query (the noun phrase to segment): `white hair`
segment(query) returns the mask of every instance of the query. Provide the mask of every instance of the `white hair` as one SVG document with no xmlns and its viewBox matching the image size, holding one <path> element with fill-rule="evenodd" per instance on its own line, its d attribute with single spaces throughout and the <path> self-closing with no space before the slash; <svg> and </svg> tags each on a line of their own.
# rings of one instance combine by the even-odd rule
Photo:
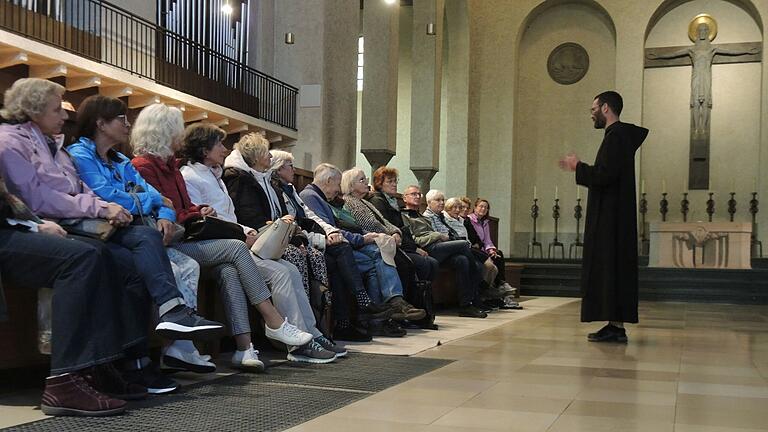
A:
<svg viewBox="0 0 768 432">
<path fill-rule="evenodd" d="M 173 155 L 172 147 L 174 140 L 181 139 L 184 132 L 184 124 L 182 112 L 177 108 L 160 103 L 147 106 L 140 112 L 133 125 L 131 133 L 131 144 L 135 155 L 153 155 L 164 159 Z"/>
<path fill-rule="evenodd" d="M 458 197 L 453 197 L 448 199 L 445 203 L 445 210 L 447 211 L 451 211 L 454 207 L 463 205 L 465 203 Z"/>
<path fill-rule="evenodd" d="M 348 170 L 347 170 L 342 173 L 341 182 L 341 190 L 344 195 L 351 194 L 355 184 L 361 177 L 365 179 L 365 172 L 358 167 L 354 167 Z"/>
<path fill-rule="evenodd" d="M 43 113 L 47 105 L 53 96 L 62 96 L 65 92 L 65 88 L 58 84 L 44 79 L 34 78 L 23 78 L 15 81 L 11 86 L 4 94 L 4 106 L 0 111 L 0 115 L 4 118 L 9 121 L 21 123 L 30 120 L 32 116 L 38 115 Z"/>
<path fill-rule="evenodd" d="M 327 183 L 333 179 L 340 178 L 341 176 L 341 171 L 335 166 L 331 164 L 327 163 L 320 163 L 315 169 L 313 175 L 314 178 L 313 183 L 319 185 Z"/>
<path fill-rule="evenodd" d="M 293 162 L 294 158 L 292 154 L 288 152 L 281 150 L 271 150 L 270 152 L 272 156 L 271 163 L 271 169 L 276 171 L 282 167 L 289 162 Z"/>
<path fill-rule="evenodd" d="M 254 167 L 257 161 L 270 152 L 269 147 L 269 142 L 263 135 L 253 132 L 243 136 L 235 143 L 234 148 L 240 152 L 244 160 L 250 167 Z"/>
<path fill-rule="evenodd" d="M 426 202 L 428 203 L 438 198 L 439 197 L 445 198 L 445 194 L 441 191 L 436 189 L 432 189 L 426 193 Z"/>
</svg>

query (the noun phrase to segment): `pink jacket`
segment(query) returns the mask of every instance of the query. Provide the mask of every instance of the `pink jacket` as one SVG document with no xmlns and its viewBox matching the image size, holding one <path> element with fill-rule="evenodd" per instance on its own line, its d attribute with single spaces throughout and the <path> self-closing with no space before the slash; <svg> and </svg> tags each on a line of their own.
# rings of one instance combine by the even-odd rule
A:
<svg viewBox="0 0 768 432">
<path fill-rule="evenodd" d="M 0 173 L 5 180 L 9 191 L 23 200 L 34 213 L 41 217 L 54 219 L 69 218 L 96 218 L 101 208 L 107 207 L 107 203 L 94 194 L 80 179 L 78 173 L 69 156 L 62 147 L 63 135 L 56 140 L 57 151 L 54 157 L 48 146 L 46 138 L 32 121 L 21 124 L 0 124 Z"/>
<path fill-rule="evenodd" d="M 483 243 L 484 247 L 483 246 L 484 251 L 488 251 L 492 249 L 497 249 L 493 242 L 491 238 L 489 224 L 488 220 L 486 219 L 480 221 L 475 213 L 471 213 L 468 217 L 472 225 Z"/>
</svg>

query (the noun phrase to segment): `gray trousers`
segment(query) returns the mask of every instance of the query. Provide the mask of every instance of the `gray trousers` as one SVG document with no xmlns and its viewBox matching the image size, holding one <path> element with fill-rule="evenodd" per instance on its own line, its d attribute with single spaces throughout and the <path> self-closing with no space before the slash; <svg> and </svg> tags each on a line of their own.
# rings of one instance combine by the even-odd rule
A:
<svg viewBox="0 0 768 432">
<path fill-rule="evenodd" d="M 212 268 L 217 274 L 220 290 L 233 335 L 251 332 L 248 311 L 249 303 L 255 305 L 267 300 L 271 295 L 262 272 L 256 265 L 248 248 L 243 241 L 231 239 L 222 239 L 180 243 L 172 247 L 197 261 L 204 268 Z"/>
</svg>

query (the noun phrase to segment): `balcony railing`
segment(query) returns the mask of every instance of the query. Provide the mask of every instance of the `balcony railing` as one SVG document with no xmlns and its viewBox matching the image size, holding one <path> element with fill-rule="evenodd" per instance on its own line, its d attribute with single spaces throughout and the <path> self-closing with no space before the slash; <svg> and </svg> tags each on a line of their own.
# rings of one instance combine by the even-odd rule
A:
<svg viewBox="0 0 768 432">
<path fill-rule="evenodd" d="M 60 0 L 56 1 L 22 0 L 0 0 L 0 28 L 37 40 L 90 59 L 122 69 L 136 75 L 260 119 L 295 130 L 298 89 L 168 30 L 105 1 L 95 0 Z"/>
</svg>

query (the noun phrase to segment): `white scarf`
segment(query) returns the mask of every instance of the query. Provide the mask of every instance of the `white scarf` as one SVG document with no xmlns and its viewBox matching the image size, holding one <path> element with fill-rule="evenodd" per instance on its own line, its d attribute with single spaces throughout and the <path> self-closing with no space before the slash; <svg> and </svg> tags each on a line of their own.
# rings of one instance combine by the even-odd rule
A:
<svg viewBox="0 0 768 432">
<path fill-rule="evenodd" d="M 276 193 L 270 182 L 272 171 L 271 169 L 264 172 L 261 172 L 252 168 L 246 163 L 239 150 L 235 149 L 229 154 L 225 160 L 224 167 L 233 167 L 251 173 L 266 194 L 269 202 L 271 214 L 271 219 L 273 221 L 282 216 L 278 198 Z"/>
</svg>

